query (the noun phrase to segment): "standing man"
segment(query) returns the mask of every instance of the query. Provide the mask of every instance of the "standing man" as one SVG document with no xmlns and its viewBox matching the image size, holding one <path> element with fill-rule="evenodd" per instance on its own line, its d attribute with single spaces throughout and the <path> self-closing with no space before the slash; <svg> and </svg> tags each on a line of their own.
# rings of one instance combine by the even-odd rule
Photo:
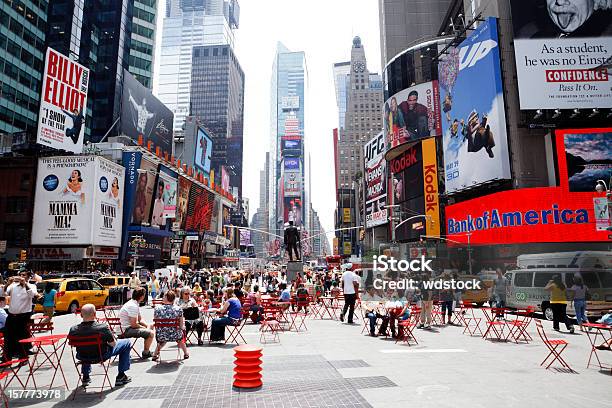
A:
<svg viewBox="0 0 612 408">
<path fill-rule="evenodd" d="M 422 307 L 420 317 L 420 323 L 418 328 L 429 328 L 431 324 L 432 320 L 433 296 L 433 283 L 430 278 L 429 274 L 426 271 L 422 276 L 422 280 L 420 283 L 420 294 L 422 301 Z"/>
<path fill-rule="evenodd" d="M 27 271 L 21 271 L 18 276 L 9 278 L 5 291 L 6 295 L 10 297 L 10 301 L 4 333 L 4 359 L 9 360 L 15 357 L 26 358 L 30 352 L 31 344 L 20 345 L 19 340 L 25 339 L 31 337 L 28 326 L 32 312 L 33 300 L 38 297 L 36 285 L 28 283 L 31 274 Z"/>
<path fill-rule="evenodd" d="M 343 310 L 340 316 L 340 320 L 344 322 L 344 317 L 347 311 L 349 312 L 347 321 L 349 324 L 353 324 L 353 316 L 355 304 L 357 296 L 359 289 L 360 281 L 361 281 L 360 277 L 351 270 L 353 264 L 348 264 L 347 269 L 342 276 L 342 281 L 344 297 L 345 302 Z"/>
<path fill-rule="evenodd" d="M 131 298 L 134 291 L 136 289 L 141 286 L 140 285 L 140 280 L 137 276 L 136 272 L 132 272 L 131 275 L 130 279 L 128 283 L 129 290 L 128 294 L 128 298 Z"/>
<path fill-rule="evenodd" d="M 291 219 L 289 222 L 289 227 L 286 228 L 284 232 L 284 243 L 287 248 L 290 260 L 293 261 L 293 254 L 295 254 L 297 260 L 301 260 L 301 256 L 298 250 L 299 231 L 294 225 L 294 223 Z"/>
</svg>

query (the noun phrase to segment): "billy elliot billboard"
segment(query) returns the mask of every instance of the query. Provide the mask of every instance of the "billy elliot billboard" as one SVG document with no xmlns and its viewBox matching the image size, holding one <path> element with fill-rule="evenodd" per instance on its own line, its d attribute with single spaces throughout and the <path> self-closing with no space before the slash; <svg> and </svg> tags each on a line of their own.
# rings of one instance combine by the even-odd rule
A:
<svg viewBox="0 0 612 408">
<path fill-rule="evenodd" d="M 138 82 L 127 70 L 124 70 L 120 132 L 136 142 L 141 138 L 145 147 L 150 140 L 154 150 L 158 148 L 163 152 L 173 154 L 172 145 L 173 113 L 160 101 L 154 96 L 151 91 Z"/>
<path fill-rule="evenodd" d="M 365 144 L 364 149 L 364 170 L 366 187 L 365 194 L 365 206 L 366 228 L 370 228 L 388 223 L 388 210 L 386 209 L 387 185 L 387 164 L 384 158 L 385 144 L 384 134 L 381 132 Z"/>
<path fill-rule="evenodd" d="M 494 180 L 507 179 L 511 177 L 510 170 L 499 53 L 496 18 L 489 18 L 477 28 L 456 48 L 450 49 L 447 55 L 439 63 L 440 102 L 444 113 L 442 119 L 444 156 L 446 180 L 446 192 L 451 193 L 470 188 Z"/>
<path fill-rule="evenodd" d="M 84 124 L 89 78 L 89 70 L 53 49 L 48 47 L 46 54 L 45 67 L 43 81 L 37 133 L 37 143 L 53 148 L 78 153 L 82 152 L 85 128 Z"/>
<path fill-rule="evenodd" d="M 612 80 L 606 67 L 609 62 L 612 45 L 612 5 L 609 1 L 589 0 L 568 0 L 563 2 L 550 0 L 510 0 L 514 35 L 514 47 L 519 89 L 520 109 L 563 109 L 586 108 L 612 108 Z"/>
</svg>

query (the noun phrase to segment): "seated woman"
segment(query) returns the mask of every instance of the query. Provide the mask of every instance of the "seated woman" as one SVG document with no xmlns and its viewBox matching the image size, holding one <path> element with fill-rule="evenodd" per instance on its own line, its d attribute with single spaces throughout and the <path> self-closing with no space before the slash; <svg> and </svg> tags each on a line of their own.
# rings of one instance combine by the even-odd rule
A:
<svg viewBox="0 0 612 408">
<path fill-rule="evenodd" d="M 185 318 L 185 328 L 188 333 L 194 326 L 197 333 L 198 339 L 198 345 L 203 345 L 202 335 L 205 327 L 204 324 L 199 315 L 199 311 L 197 303 L 195 299 L 191 296 L 191 292 L 189 287 L 185 287 L 181 289 L 180 296 L 176 303 L 182 310 L 189 309 L 193 312 L 194 308 L 198 311 L 198 319 L 189 319 Z"/>
<path fill-rule="evenodd" d="M 177 346 L 183 353 L 184 359 L 188 359 L 189 355 L 186 348 L 183 332 L 184 322 L 182 311 L 180 307 L 174 305 L 176 295 L 174 291 L 170 290 L 165 293 L 162 301 L 162 305 L 157 306 L 154 311 L 154 319 L 179 319 L 179 328 L 167 327 L 156 327 L 155 334 L 157 345 L 155 352 L 153 353 L 152 360 L 155 361 L 159 359 L 160 352 L 167 342 L 177 342 Z"/>
<path fill-rule="evenodd" d="M 204 310 L 207 310 L 213 307 L 213 303 L 215 295 L 214 296 L 214 291 L 209 289 L 205 292 L 205 296 L 203 300 L 202 301 L 202 306 Z"/>
<path fill-rule="evenodd" d="M 261 305 L 261 294 L 259 290 L 259 285 L 255 284 L 253 287 L 253 291 L 248 294 L 247 301 L 250 304 L 251 318 L 254 323 L 259 323 L 262 318 L 263 307 Z"/>
<path fill-rule="evenodd" d="M 196 281 L 194 285 L 193 290 L 194 297 L 199 297 L 202 293 L 203 292 L 202 287 L 201 287 L 199 282 Z"/>
<path fill-rule="evenodd" d="M 235 295 L 233 286 L 225 289 L 225 293 L 226 299 L 218 313 L 220 317 L 213 319 L 211 327 L 210 338 L 210 342 L 225 341 L 225 326 L 239 322 L 242 316 L 241 308 L 241 304 L 239 300 Z"/>
</svg>

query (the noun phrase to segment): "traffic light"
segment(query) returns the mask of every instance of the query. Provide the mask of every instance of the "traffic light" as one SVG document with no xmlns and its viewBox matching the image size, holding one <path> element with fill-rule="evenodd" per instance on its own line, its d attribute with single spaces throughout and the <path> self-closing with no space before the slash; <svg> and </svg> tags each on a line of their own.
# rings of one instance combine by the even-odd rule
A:
<svg viewBox="0 0 612 408">
<path fill-rule="evenodd" d="M 21 250 L 20 253 L 20 261 L 26 261 L 27 257 L 27 251 L 25 250 Z"/>
<path fill-rule="evenodd" d="M 360 241 L 366 240 L 365 239 L 366 233 L 365 229 L 360 229 L 359 237 Z"/>
</svg>

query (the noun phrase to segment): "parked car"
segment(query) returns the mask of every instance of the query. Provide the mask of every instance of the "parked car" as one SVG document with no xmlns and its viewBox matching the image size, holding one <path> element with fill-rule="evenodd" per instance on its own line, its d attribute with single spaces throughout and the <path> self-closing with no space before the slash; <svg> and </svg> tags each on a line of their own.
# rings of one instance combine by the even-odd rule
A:
<svg viewBox="0 0 612 408">
<path fill-rule="evenodd" d="M 91 279 L 79 278 L 60 278 L 58 279 L 50 279 L 37 283 L 37 292 L 43 293 L 47 282 L 52 282 L 53 288 L 57 291 L 56 298 L 56 311 L 61 312 L 69 312 L 73 313 L 84 304 L 90 303 L 98 307 L 106 305 L 108 301 L 109 291 L 96 281 Z M 43 312 L 42 305 L 38 304 L 34 307 L 36 312 Z"/>
</svg>

